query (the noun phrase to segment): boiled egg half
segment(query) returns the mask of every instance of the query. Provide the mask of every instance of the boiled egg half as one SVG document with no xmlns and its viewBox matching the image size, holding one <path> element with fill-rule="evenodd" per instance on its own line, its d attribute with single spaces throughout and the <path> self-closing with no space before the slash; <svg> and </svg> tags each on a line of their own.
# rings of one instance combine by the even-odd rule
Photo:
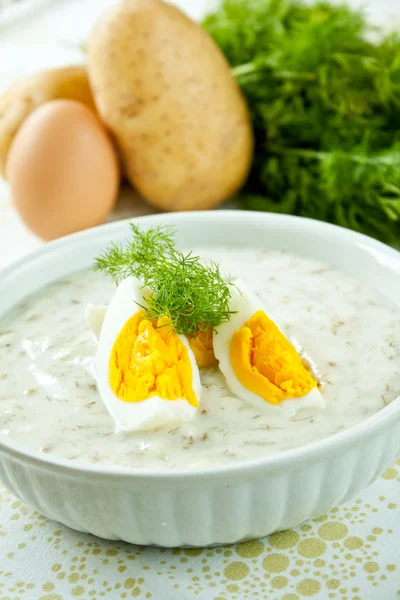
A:
<svg viewBox="0 0 400 600">
<path fill-rule="evenodd" d="M 149 319 L 146 310 L 146 297 L 149 293 L 136 278 L 129 277 L 119 285 L 108 307 L 87 306 L 86 317 L 94 332 L 99 335 L 97 352 L 95 359 L 95 373 L 98 389 L 105 406 L 115 421 L 117 430 L 146 430 L 190 420 L 195 414 L 199 404 L 201 388 L 199 372 L 194 355 L 186 338 L 174 332 L 167 317 L 156 320 Z"/>
<path fill-rule="evenodd" d="M 318 388 L 318 383 L 304 365 L 301 357 L 294 346 L 285 336 L 274 321 L 266 313 L 261 301 L 246 285 L 242 280 L 235 280 L 231 292 L 230 310 L 235 312 L 229 321 L 219 326 L 214 336 L 214 353 L 219 362 L 219 366 L 232 392 L 247 402 L 259 407 L 264 406 L 273 410 L 280 409 L 293 413 L 300 409 L 323 407 L 325 402 Z"/>
<path fill-rule="evenodd" d="M 211 330 L 202 329 L 194 336 L 188 338 L 189 345 L 193 353 L 198 367 L 210 367 L 218 365 L 218 362 L 215 356 L 213 346 L 213 331 Z M 91 303 L 86 305 L 86 321 L 94 336 L 98 340 L 107 310 L 107 305 L 95 305 Z"/>
</svg>

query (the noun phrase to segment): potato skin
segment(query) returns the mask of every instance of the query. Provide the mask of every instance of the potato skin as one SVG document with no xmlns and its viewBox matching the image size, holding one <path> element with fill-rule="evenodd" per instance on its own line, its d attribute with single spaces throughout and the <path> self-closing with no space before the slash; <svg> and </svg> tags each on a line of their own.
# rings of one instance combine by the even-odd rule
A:
<svg viewBox="0 0 400 600">
<path fill-rule="evenodd" d="M 82 66 L 52 69 L 28 76 L 14 83 L 0 98 L 0 173 L 5 177 L 7 156 L 13 140 L 19 128 L 28 116 L 41 105 L 49 101 L 57 99 L 69 99 L 78 101 L 95 113 L 96 110 L 86 71 Z"/>
<path fill-rule="evenodd" d="M 126 0 L 108 11 L 96 24 L 89 38 L 88 51 L 88 72 L 98 111 L 102 119 L 111 131 L 118 146 L 126 172 L 131 182 L 150 204 L 165 210 L 189 210 L 213 208 L 238 190 L 247 176 L 253 154 L 253 136 L 246 103 L 223 55 L 206 32 L 177 8 L 160 0 Z"/>
</svg>

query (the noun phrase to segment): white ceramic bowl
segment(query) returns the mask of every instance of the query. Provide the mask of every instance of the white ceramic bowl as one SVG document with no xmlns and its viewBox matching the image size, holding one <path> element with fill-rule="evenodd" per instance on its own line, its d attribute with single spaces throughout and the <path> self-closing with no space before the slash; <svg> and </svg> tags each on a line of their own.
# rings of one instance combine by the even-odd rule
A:
<svg viewBox="0 0 400 600">
<path fill-rule="evenodd" d="M 257 460 L 193 470 L 131 470 L 106 466 L 80 465 L 64 459 L 31 451 L 16 443 L 3 439 L 0 443 L 0 478 L 13 494 L 44 515 L 78 530 L 109 539 L 119 539 L 138 544 L 155 544 L 163 546 L 201 546 L 233 542 L 258 537 L 295 526 L 307 519 L 321 515 L 336 505 L 349 499 L 379 476 L 400 452 L 400 397 L 392 403 L 356 427 L 304 447 Z M 400 254 L 378 242 L 350 231 L 320 222 L 286 216 L 234 211 L 162 215 L 140 218 L 142 226 L 171 222 L 178 227 L 178 241 L 182 246 L 223 244 L 271 249 L 286 249 L 291 252 L 325 261 L 379 290 L 400 306 Z M 94 257 L 112 240 L 120 241 L 128 235 L 128 223 L 124 221 L 100 227 L 65 238 L 50 244 L 4 271 L 0 276 L 0 316 L 24 297 L 52 281 L 91 264 Z"/>
</svg>

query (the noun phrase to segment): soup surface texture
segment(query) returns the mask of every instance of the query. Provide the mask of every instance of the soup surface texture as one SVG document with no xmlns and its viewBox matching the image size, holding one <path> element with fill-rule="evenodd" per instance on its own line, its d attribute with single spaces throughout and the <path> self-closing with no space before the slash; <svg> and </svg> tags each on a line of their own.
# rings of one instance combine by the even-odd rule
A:
<svg viewBox="0 0 400 600">
<path fill-rule="evenodd" d="M 85 321 L 86 303 L 109 304 L 115 288 L 104 275 L 85 270 L 55 282 L 28 298 L 0 320 L 0 439 L 7 437 L 33 449 L 78 461 L 136 468 L 191 468 L 261 457 L 302 446 L 351 427 L 383 408 L 400 394 L 400 311 L 377 293 L 365 288 L 356 281 L 321 263 L 282 252 L 262 252 L 249 249 L 216 248 L 195 250 L 207 260 L 221 260 L 222 271 L 241 278 L 262 298 L 267 314 L 278 321 L 285 335 L 301 344 L 316 364 L 320 373 L 326 408 L 309 414 L 300 412 L 286 416 L 256 409 L 233 396 L 217 367 L 201 371 L 202 391 L 201 405 L 193 420 L 172 428 L 160 428 L 154 431 L 115 433 L 115 427 L 97 391 L 93 370 L 93 362 L 97 344 Z"/>
</svg>

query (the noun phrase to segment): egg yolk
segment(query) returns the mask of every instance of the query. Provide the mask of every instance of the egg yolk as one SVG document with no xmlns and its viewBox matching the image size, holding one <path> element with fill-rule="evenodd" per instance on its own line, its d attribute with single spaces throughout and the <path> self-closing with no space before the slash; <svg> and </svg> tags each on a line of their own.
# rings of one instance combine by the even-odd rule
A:
<svg viewBox="0 0 400 600">
<path fill-rule="evenodd" d="M 148 319 L 145 312 L 139 310 L 125 324 L 118 336 L 112 349 L 109 364 L 109 377 L 110 385 L 115 395 L 122 400 L 128 402 L 139 402 L 154 396 L 160 397 L 166 400 L 185 399 L 193 406 L 198 407 L 198 400 L 192 388 L 192 367 L 187 349 L 180 338 L 170 327 L 168 317 L 153 321 Z"/>
<path fill-rule="evenodd" d="M 197 365 L 201 367 L 213 366 L 218 364 L 218 361 L 215 356 L 213 348 L 213 331 L 201 330 L 195 337 L 189 338 L 189 344 L 195 357 Z"/>
<path fill-rule="evenodd" d="M 231 365 L 236 376 L 245 388 L 273 404 L 277 404 L 288 398 L 303 397 L 318 384 L 303 365 L 301 358 L 294 347 L 281 332 L 274 322 L 262 311 L 257 311 L 241 328 L 235 331 L 231 341 L 230 350 Z"/>
</svg>

